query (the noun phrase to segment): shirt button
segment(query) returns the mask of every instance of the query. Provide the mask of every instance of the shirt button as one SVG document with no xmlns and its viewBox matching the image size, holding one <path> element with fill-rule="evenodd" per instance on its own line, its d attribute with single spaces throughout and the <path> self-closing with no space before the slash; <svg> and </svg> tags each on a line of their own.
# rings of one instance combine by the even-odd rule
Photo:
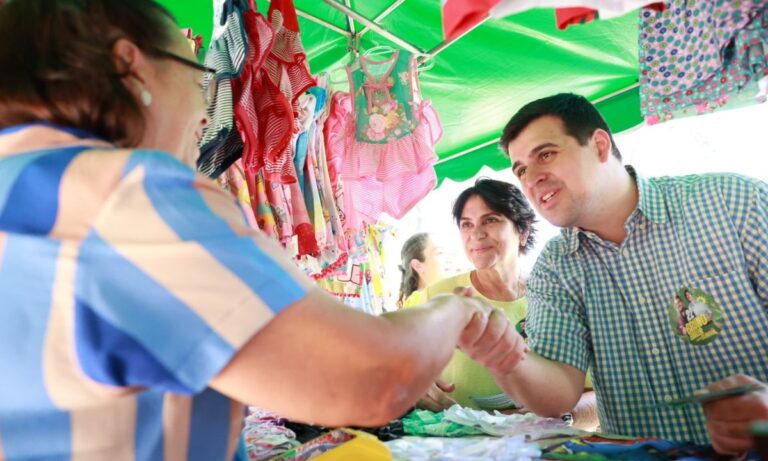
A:
<svg viewBox="0 0 768 461">
<path fill-rule="evenodd" d="M 669 395 L 666 395 L 665 397 L 664 395 L 664 399 L 666 402 L 670 402 L 674 399 Z"/>
<path fill-rule="evenodd" d="M 622 255 L 625 257 L 629 256 L 629 252 L 628 249 L 624 249 L 622 252 Z"/>
<path fill-rule="evenodd" d="M 639 295 L 638 297 L 638 301 L 641 303 L 645 303 L 646 302 L 646 298 L 642 295 Z"/>
<path fill-rule="evenodd" d="M 653 347 L 651 351 L 653 355 L 657 355 L 661 352 L 660 351 L 657 347 Z"/>
</svg>

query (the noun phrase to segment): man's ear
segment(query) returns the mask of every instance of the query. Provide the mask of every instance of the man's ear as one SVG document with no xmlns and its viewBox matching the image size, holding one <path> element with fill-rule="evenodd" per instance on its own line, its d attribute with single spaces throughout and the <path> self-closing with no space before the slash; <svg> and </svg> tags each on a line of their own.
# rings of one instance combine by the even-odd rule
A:
<svg viewBox="0 0 768 461">
<path fill-rule="evenodd" d="M 613 147 L 610 135 L 607 131 L 598 128 L 593 132 L 592 138 L 594 142 L 598 152 L 600 161 L 605 163 L 611 156 Z"/>
</svg>

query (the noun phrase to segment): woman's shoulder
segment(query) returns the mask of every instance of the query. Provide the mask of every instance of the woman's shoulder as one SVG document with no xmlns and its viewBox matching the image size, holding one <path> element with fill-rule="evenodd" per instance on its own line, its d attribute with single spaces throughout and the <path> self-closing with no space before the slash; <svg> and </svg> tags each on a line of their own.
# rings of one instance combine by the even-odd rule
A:
<svg viewBox="0 0 768 461">
<path fill-rule="evenodd" d="M 470 272 L 466 272 L 442 279 L 424 289 L 426 300 L 441 294 L 451 294 L 456 287 L 471 287 Z"/>
</svg>

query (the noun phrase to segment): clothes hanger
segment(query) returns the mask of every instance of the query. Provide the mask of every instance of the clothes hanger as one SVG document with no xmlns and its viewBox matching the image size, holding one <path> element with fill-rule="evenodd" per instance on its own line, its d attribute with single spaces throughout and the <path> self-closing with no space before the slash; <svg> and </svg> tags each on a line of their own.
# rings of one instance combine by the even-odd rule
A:
<svg viewBox="0 0 768 461">
<path fill-rule="evenodd" d="M 423 72 L 431 69 L 434 67 L 435 59 L 434 55 L 423 53 L 414 53 L 413 56 L 415 57 L 417 64 L 417 72 Z M 398 49 L 388 45 L 377 45 L 366 50 L 362 55 L 369 59 L 372 56 L 378 56 L 385 55 L 389 57 Z"/>
<path fill-rule="evenodd" d="M 419 73 L 427 71 L 433 68 L 435 64 L 435 56 L 430 54 L 425 53 L 421 53 L 416 55 L 416 68 Z"/>
<path fill-rule="evenodd" d="M 392 56 L 397 50 L 391 46 L 387 45 L 378 45 L 367 49 L 363 52 L 363 56 L 370 59 L 373 56 L 380 56 L 385 55 L 388 57 Z"/>
</svg>

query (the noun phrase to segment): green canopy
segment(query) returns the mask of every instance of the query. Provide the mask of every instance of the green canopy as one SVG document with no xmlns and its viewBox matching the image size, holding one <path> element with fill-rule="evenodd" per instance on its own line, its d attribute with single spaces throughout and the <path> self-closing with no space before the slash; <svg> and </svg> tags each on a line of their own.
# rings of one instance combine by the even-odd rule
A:
<svg viewBox="0 0 768 461">
<path fill-rule="evenodd" d="M 423 96 L 432 100 L 444 126 L 444 135 L 437 147 L 439 159 L 436 169 L 440 181 L 447 178 L 459 181 L 473 177 L 484 164 L 498 170 L 509 166 L 508 160 L 501 154 L 496 143 L 504 125 L 515 111 L 531 100 L 560 92 L 579 93 L 594 101 L 615 133 L 641 124 L 638 88 L 638 15 L 634 12 L 618 18 L 573 26 L 564 31 L 556 29 L 554 11 L 550 9 L 534 9 L 502 19 L 488 20 L 437 54 L 432 67 L 419 75 Z M 379 22 L 383 28 L 422 50 L 430 50 L 443 42 L 440 2 L 436 0 L 407 0 Z M 329 70 L 335 80 L 350 59 L 347 36 L 299 16 L 302 39 L 313 74 Z M 161 0 L 175 15 L 182 27 L 191 27 L 209 41 L 212 27 L 212 0 Z M 298 10 L 348 31 L 347 16 L 319 0 L 294 0 Z M 372 20 L 390 6 L 394 0 L 352 0 L 351 9 Z M 397 46 L 371 29 L 360 38 L 360 50 L 382 44 Z M 269 4 L 259 0 L 258 9 L 266 16 Z M 355 30 L 359 33 L 364 27 L 355 21 Z"/>
</svg>

